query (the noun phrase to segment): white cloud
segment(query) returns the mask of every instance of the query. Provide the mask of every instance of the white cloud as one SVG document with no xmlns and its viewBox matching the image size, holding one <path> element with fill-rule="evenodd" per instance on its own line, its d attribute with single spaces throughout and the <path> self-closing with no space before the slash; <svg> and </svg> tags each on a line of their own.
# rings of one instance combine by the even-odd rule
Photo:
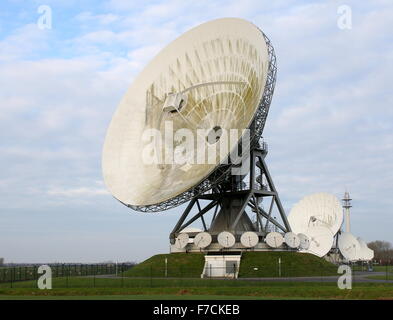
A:
<svg viewBox="0 0 393 320">
<path fill-rule="evenodd" d="M 110 193 L 104 188 L 99 188 L 79 187 L 81 188 L 63 189 L 52 189 L 47 191 L 48 195 L 55 196 L 77 197 L 84 196 L 94 196 L 107 195 Z"/>
<path fill-rule="evenodd" d="M 373 5 L 350 1 L 353 11 L 353 30 L 338 30 L 336 23 L 338 2 L 301 4 L 284 1 L 265 2 L 257 1 L 216 1 L 188 2 L 178 1 L 141 3 L 114 0 L 100 7 L 107 8 L 106 12 L 93 7 L 76 14 L 72 20 L 78 32 L 69 34 L 64 30 L 43 31 L 30 24 L 10 32 L 0 42 L 0 109 L 0 164 L 2 168 L 0 179 L 2 222 L 3 233 L 23 227 L 17 221 L 34 209 L 34 217 L 56 215 L 53 224 L 66 212 L 84 213 L 90 218 L 89 212 L 105 211 L 116 214 L 105 216 L 105 223 L 126 214 L 129 228 L 124 234 L 141 232 L 139 227 L 149 219 L 152 228 L 157 228 L 157 238 L 149 244 L 165 251 L 167 234 L 180 209 L 173 210 L 168 219 L 141 218 L 137 214 L 128 216 L 129 211 L 110 196 L 101 182 L 101 149 L 106 129 L 116 106 L 137 72 L 164 46 L 189 28 L 207 20 L 224 16 L 236 16 L 251 20 L 271 38 L 278 57 L 278 76 L 276 90 L 264 134 L 269 144 L 268 163 L 286 209 L 309 192 L 326 191 L 340 195 L 346 186 L 354 197 L 353 225 L 357 233 L 369 240 L 378 237 L 393 241 L 390 228 L 393 219 L 388 215 L 393 205 L 390 193 L 393 188 L 393 116 L 391 88 L 393 70 L 391 36 L 393 8 L 390 1 L 376 1 Z M 374 232 L 368 226 L 383 217 L 386 222 Z M 82 233 L 95 231 L 85 226 Z M 45 235 L 45 227 L 35 226 Z"/>
</svg>

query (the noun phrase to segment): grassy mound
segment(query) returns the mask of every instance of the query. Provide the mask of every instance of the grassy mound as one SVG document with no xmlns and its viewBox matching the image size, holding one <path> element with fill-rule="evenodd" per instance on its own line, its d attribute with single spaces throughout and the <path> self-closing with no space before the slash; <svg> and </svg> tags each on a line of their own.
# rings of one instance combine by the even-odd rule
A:
<svg viewBox="0 0 393 320">
<path fill-rule="evenodd" d="M 337 266 L 323 259 L 307 253 L 287 252 L 284 251 L 280 252 L 244 252 L 242 258 L 240 266 L 239 277 L 247 278 L 272 277 L 330 276 L 331 275 L 337 275 Z M 183 278 L 187 277 L 194 278 L 199 278 L 203 270 L 204 264 L 204 254 L 200 253 L 173 253 L 155 255 L 132 268 L 123 274 L 127 277 L 172 277 Z M 281 270 L 279 270 L 279 258 L 281 258 Z M 167 269 L 165 266 L 165 259 L 167 259 Z"/>
<path fill-rule="evenodd" d="M 171 254 L 158 254 L 138 264 L 124 273 L 124 276 L 133 277 L 195 277 L 200 278 L 204 265 L 204 254 L 198 253 L 173 253 Z M 165 259 L 167 259 L 167 269 L 165 263 Z"/>
<path fill-rule="evenodd" d="M 321 276 L 337 275 L 337 266 L 323 259 L 311 254 L 294 252 L 244 252 L 242 258 L 240 266 L 239 277 L 251 277 L 279 277 L 280 270 L 279 265 L 279 257 L 281 260 L 281 277 Z"/>
</svg>

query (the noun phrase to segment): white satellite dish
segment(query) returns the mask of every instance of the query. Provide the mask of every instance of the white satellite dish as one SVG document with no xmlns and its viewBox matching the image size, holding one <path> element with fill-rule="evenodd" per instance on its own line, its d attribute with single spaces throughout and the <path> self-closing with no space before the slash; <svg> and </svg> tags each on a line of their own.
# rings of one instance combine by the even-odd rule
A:
<svg viewBox="0 0 393 320">
<path fill-rule="evenodd" d="M 175 247 L 179 249 L 182 249 L 186 247 L 186 246 L 189 242 L 189 235 L 186 233 L 180 233 L 176 238 L 175 243 Z"/>
<path fill-rule="evenodd" d="M 293 232 L 289 232 L 284 235 L 285 243 L 289 246 L 287 247 L 294 248 L 298 248 L 300 244 L 300 240 L 298 236 L 294 233 Z"/>
<path fill-rule="evenodd" d="M 232 233 L 227 231 L 222 231 L 224 232 L 219 233 L 217 239 L 219 244 L 224 247 L 227 248 L 232 247 L 235 243 L 235 237 Z"/>
<path fill-rule="evenodd" d="M 205 180 L 226 158 L 221 159 L 220 151 L 209 161 L 197 162 L 196 154 L 210 154 L 219 148 L 218 142 L 223 131 L 228 132 L 232 128 L 233 140 L 239 141 L 245 129 L 249 128 L 254 118 L 258 117 L 258 136 L 262 133 L 267 111 L 261 116 L 255 114 L 261 104 L 265 86 L 270 86 L 274 78 L 267 82 L 272 49 L 268 49 L 264 34 L 254 24 L 239 18 L 224 18 L 207 22 L 188 31 L 172 42 L 151 61 L 136 78 L 128 90 L 114 114 L 106 135 L 102 158 L 103 176 L 107 187 L 113 196 L 127 206 L 139 211 L 162 211 L 181 204 L 189 200 L 198 193 L 212 188 L 213 183 Z M 174 133 L 181 129 L 186 129 L 194 136 L 193 149 L 199 151 L 188 154 L 193 158 L 174 161 L 173 157 L 182 154 L 184 142 L 166 136 L 167 126 L 170 121 Z M 159 132 L 162 137 L 166 137 L 163 143 L 152 143 L 152 136 L 146 136 L 152 130 Z M 207 138 L 213 136 L 213 142 Z"/>
<path fill-rule="evenodd" d="M 195 236 L 194 241 L 195 246 L 202 249 L 205 248 L 211 244 L 212 240 L 212 236 L 207 232 L 200 232 Z"/>
<path fill-rule="evenodd" d="M 330 250 L 332 248 L 334 235 L 330 229 L 324 226 L 313 226 L 308 228 L 305 234 L 310 240 L 308 251 L 306 252 L 311 253 L 319 257 L 325 256 Z"/>
<path fill-rule="evenodd" d="M 242 233 L 240 240 L 242 245 L 249 248 L 254 247 L 258 244 L 259 240 L 259 239 L 258 235 L 255 232 L 249 231 Z"/>
<path fill-rule="evenodd" d="M 366 260 L 372 260 L 374 257 L 374 251 L 372 249 L 368 248 L 366 258 Z"/>
<path fill-rule="evenodd" d="M 359 244 L 360 250 L 360 254 L 358 256 L 359 260 L 365 261 L 370 259 L 368 259 L 369 252 L 369 248 L 368 248 L 366 243 L 359 237 L 357 237 L 357 240 Z"/>
<path fill-rule="evenodd" d="M 289 223 L 293 232 L 298 233 L 307 233 L 308 228 L 318 226 L 326 227 L 332 231 L 333 235 L 337 233 L 341 226 L 343 221 L 343 214 L 341 205 L 336 196 L 328 193 L 316 193 L 305 197 L 293 206 L 288 216 Z"/>
<path fill-rule="evenodd" d="M 307 235 L 303 234 L 304 233 L 300 233 L 297 235 L 299 239 L 299 248 L 302 250 L 308 250 L 310 245 L 310 240 Z"/>
<path fill-rule="evenodd" d="M 359 243 L 355 236 L 350 233 L 346 232 L 343 232 L 339 235 L 338 240 L 338 247 L 341 253 L 346 260 L 351 261 L 356 261 L 361 259 L 361 248 Z"/>
<path fill-rule="evenodd" d="M 273 248 L 277 248 L 281 246 L 283 244 L 284 240 L 283 236 L 280 233 L 276 232 L 272 232 L 268 233 L 265 239 L 265 241 L 268 245 L 269 246 Z"/>
</svg>

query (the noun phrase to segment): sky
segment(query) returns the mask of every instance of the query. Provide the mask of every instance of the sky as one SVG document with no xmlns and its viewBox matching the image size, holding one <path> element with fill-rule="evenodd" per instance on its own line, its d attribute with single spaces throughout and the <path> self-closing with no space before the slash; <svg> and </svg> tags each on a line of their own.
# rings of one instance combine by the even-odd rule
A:
<svg viewBox="0 0 393 320">
<path fill-rule="evenodd" d="M 106 130 L 117 105 L 137 74 L 160 50 L 184 32 L 204 22 L 221 17 L 239 17 L 251 21 L 264 31 L 272 41 L 278 60 L 277 84 L 263 136 L 269 145 L 268 164 L 287 214 L 296 202 L 306 195 L 317 192 L 330 192 L 340 198 L 347 189 L 354 200 L 351 215 L 351 232 L 369 242 L 377 239 L 393 242 L 393 102 L 392 95 L 393 73 L 393 2 L 389 0 L 361 1 L 269 1 L 253 0 L 231 1 L 103 1 L 49 0 L 43 1 L 1 0 L 0 7 L 0 254 L 8 262 L 68 262 L 141 261 L 155 254 L 169 252 L 168 236 L 185 206 L 159 213 L 145 214 L 134 212 L 116 201 L 105 189 L 101 169 L 101 153 Z M 51 28 L 42 28 L 42 4 L 51 10 Z M 342 4 L 351 12 L 351 25 L 347 20 L 343 29 Z"/>
</svg>

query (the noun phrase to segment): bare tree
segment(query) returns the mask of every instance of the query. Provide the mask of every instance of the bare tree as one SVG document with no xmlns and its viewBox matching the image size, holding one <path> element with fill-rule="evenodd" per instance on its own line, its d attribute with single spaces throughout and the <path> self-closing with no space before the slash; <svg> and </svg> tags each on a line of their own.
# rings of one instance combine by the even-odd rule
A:
<svg viewBox="0 0 393 320">
<path fill-rule="evenodd" d="M 370 249 L 374 250 L 374 259 L 377 260 L 381 261 L 384 263 L 386 263 L 393 259 L 393 247 L 391 243 L 387 241 L 376 240 L 367 244 Z"/>
</svg>

